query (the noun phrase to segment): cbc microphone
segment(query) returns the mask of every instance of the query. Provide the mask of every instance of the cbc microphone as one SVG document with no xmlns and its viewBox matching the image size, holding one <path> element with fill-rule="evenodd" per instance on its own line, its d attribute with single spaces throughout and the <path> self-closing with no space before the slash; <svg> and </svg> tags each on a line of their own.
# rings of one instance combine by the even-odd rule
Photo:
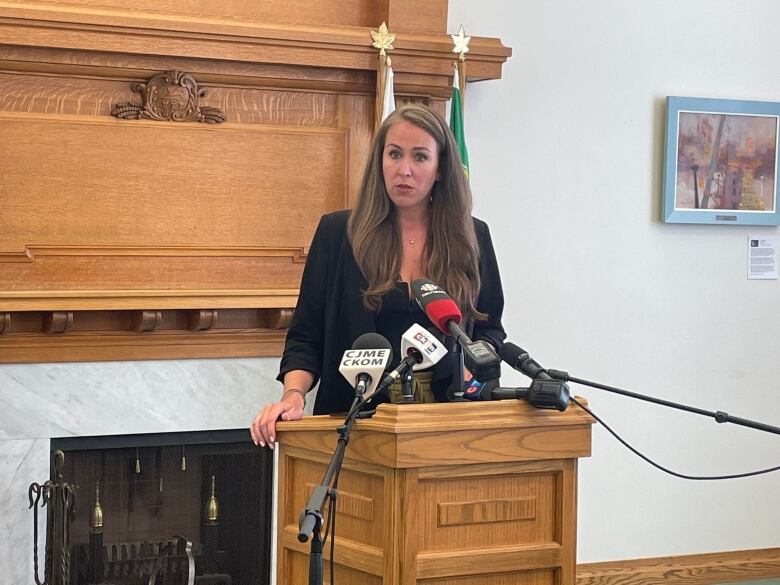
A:
<svg viewBox="0 0 780 585">
<path fill-rule="evenodd" d="M 429 332 L 419 324 L 413 324 L 401 337 L 401 351 L 405 356 L 396 368 L 384 377 L 377 391 L 380 392 L 391 385 L 407 373 L 411 369 L 417 370 L 427 368 L 437 363 L 447 352 L 443 345 Z"/>
<path fill-rule="evenodd" d="M 368 399 L 375 391 L 387 366 L 392 361 L 392 346 L 386 338 L 376 333 L 366 333 L 356 339 L 351 349 L 345 351 L 338 370 L 350 383 L 355 388 L 356 396 Z"/>
<path fill-rule="evenodd" d="M 421 308 L 432 323 L 446 335 L 452 335 L 457 343 L 462 347 L 465 365 L 477 378 L 487 380 L 500 378 L 500 358 L 489 344 L 483 341 L 472 341 L 459 325 L 462 315 L 457 305 L 447 293 L 432 281 L 425 279 L 415 279 L 411 284 L 414 297 Z"/>
</svg>

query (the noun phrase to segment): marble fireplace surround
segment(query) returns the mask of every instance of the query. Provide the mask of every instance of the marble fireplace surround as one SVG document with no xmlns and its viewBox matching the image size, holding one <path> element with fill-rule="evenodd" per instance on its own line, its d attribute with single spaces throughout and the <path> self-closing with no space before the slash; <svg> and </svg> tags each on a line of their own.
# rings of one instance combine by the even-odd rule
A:
<svg viewBox="0 0 780 585">
<path fill-rule="evenodd" d="M 275 380 L 279 359 L 253 358 L 248 359 L 158 361 L 4 365 L 0 367 L 0 519 L 0 580 L 10 585 L 34 583 L 32 550 L 33 546 L 32 512 L 28 508 L 27 490 L 30 483 L 48 480 L 51 437 L 61 437 L 229 429 L 246 427 L 261 405 L 279 394 L 279 384 Z"/>
</svg>

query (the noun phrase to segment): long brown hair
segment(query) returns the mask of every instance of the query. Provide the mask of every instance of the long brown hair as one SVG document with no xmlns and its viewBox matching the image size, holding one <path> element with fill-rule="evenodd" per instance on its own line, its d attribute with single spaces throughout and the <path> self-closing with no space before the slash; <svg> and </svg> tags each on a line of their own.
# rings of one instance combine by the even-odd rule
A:
<svg viewBox="0 0 780 585">
<path fill-rule="evenodd" d="M 477 311 L 475 305 L 480 286 L 478 246 L 471 213 L 471 194 L 453 136 L 444 119 L 434 111 L 420 105 L 406 105 L 393 112 L 384 122 L 377 132 L 366 165 L 358 199 L 348 221 L 348 235 L 355 259 L 368 283 L 367 289 L 363 291 L 364 304 L 370 311 L 380 308 L 382 296 L 394 287 L 400 271 L 402 251 L 400 232 L 395 216 L 395 209 L 387 193 L 383 173 L 383 157 L 387 132 L 393 124 L 405 120 L 426 131 L 436 141 L 439 164 L 439 177 L 432 187 L 429 208 L 429 226 L 423 267 L 427 277 L 438 284 L 451 295 L 466 317 L 484 319 L 485 315 Z"/>
</svg>

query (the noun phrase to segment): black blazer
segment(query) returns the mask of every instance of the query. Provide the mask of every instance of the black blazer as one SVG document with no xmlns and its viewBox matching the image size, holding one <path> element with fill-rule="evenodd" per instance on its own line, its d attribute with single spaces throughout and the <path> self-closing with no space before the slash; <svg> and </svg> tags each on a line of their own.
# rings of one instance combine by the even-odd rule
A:
<svg viewBox="0 0 780 585">
<path fill-rule="evenodd" d="M 277 379 L 281 382 L 288 371 L 300 369 L 310 372 L 321 382 L 314 408 L 315 415 L 346 411 L 354 399 L 354 390 L 338 371 L 342 355 L 361 334 L 376 331 L 374 314 L 363 306 L 362 292 L 368 285 L 353 256 L 346 229 L 349 211 L 338 211 L 322 217 L 313 238 L 303 273 L 298 302 L 288 332 Z M 501 321 L 504 301 L 499 272 L 487 224 L 477 219 L 473 219 L 479 247 L 481 287 L 476 306 L 478 310 L 488 315 L 488 320 L 475 322 L 470 334 L 473 340 L 483 339 L 498 348 L 506 337 Z M 444 391 L 448 385 L 452 370 L 448 359 L 443 359 L 434 368 L 434 391 L 439 400 L 446 400 Z"/>
</svg>

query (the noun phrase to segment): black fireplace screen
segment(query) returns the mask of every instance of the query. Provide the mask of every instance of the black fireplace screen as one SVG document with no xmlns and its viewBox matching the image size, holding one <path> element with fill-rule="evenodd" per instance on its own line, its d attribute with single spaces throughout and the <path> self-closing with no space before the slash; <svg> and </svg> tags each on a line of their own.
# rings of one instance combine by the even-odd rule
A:
<svg viewBox="0 0 780 585">
<path fill-rule="evenodd" d="M 52 439 L 52 451 L 61 450 L 65 453 L 63 479 L 75 487 L 75 504 L 70 523 L 70 585 L 146 585 L 151 582 L 160 585 L 266 585 L 269 581 L 270 569 L 273 468 L 270 452 L 253 446 L 246 430 L 156 434 Z"/>
</svg>

